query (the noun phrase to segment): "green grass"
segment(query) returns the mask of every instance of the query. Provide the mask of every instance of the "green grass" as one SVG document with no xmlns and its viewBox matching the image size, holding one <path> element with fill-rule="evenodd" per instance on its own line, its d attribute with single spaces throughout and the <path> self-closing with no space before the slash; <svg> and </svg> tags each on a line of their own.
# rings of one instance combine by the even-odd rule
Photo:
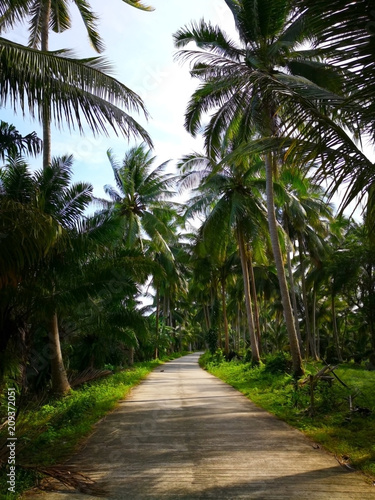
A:
<svg viewBox="0 0 375 500">
<path fill-rule="evenodd" d="M 153 360 L 147 362 L 137 363 L 130 369 L 116 373 L 106 378 L 89 383 L 71 392 L 63 398 L 50 399 L 42 405 L 29 405 L 18 418 L 16 426 L 17 442 L 16 468 L 17 474 L 16 479 L 17 491 L 16 495 L 7 492 L 6 477 L 6 472 L 4 468 L 0 470 L 0 499 L 17 499 L 21 493 L 35 484 L 37 473 L 22 467 L 22 464 L 34 466 L 49 466 L 62 463 L 72 455 L 92 431 L 94 424 L 115 408 L 119 400 L 125 397 L 133 387 L 143 380 L 155 367 L 164 362 L 159 360 Z M 164 360 L 178 358 L 182 353 L 175 353 Z M 0 438 L 2 443 L 7 435 L 3 432 Z"/>
<path fill-rule="evenodd" d="M 283 371 L 274 372 L 268 369 L 267 364 L 252 368 L 250 364 L 237 361 L 226 362 L 217 355 L 213 357 L 207 353 L 201 357 L 200 364 L 211 373 L 243 393 L 255 403 L 303 432 L 309 437 L 337 456 L 349 456 L 351 465 L 375 478 L 375 373 L 350 364 L 341 366 L 334 372 L 350 387 L 350 391 L 334 380 L 331 387 L 325 382 L 319 382 L 315 391 L 315 411 L 311 416 L 310 407 L 309 385 L 296 385 L 292 377 Z M 354 400 L 354 405 L 372 410 L 372 414 L 366 416 L 358 412 L 349 412 L 348 394 L 357 394 Z M 306 373 L 316 374 L 323 365 L 316 363 L 306 365 Z"/>
</svg>

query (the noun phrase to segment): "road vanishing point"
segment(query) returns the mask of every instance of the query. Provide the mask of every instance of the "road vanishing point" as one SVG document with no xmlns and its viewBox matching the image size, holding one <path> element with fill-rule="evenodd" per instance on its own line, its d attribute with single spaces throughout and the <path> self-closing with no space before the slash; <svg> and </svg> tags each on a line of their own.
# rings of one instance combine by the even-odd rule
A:
<svg viewBox="0 0 375 500">
<path fill-rule="evenodd" d="M 158 367 L 111 412 L 95 426 L 95 431 L 80 450 L 69 462 L 105 489 L 104 499 L 140 500 L 253 499 L 278 500 L 375 500 L 375 489 L 370 480 L 360 473 L 346 469 L 332 456 L 308 439 L 301 433 L 257 406 L 237 391 L 200 368 L 198 362 L 200 352 L 174 360 Z M 98 500 L 97 496 L 74 492 L 56 484 L 54 491 L 31 491 L 23 497 L 28 500 Z"/>
</svg>

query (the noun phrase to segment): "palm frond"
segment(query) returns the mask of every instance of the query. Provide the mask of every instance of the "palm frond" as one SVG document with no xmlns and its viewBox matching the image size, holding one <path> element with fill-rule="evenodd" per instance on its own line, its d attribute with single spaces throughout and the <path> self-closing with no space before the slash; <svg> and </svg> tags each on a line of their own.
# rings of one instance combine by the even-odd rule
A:
<svg viewBox="0 0 375 500">
<path fill-rule="evenodd" d="M 31 48 L 36 49 L 40 48 L 41 42 L 42 19 L 43 7 L 43 3 L 36 0 L 30 2 L 30 12 L 28 13 L 30 17 L 29 27 L 29 38 L 28 43 Z"/>
<path fill-rule="evenodd" d="M 72 227 L 80 220 L 85 210 L 90 203 L 92 199 L 93 186 L 91 184 L 82 182 L 80 183 L 76 183 L 65 190 L 60 199 L 60 207 L 59 211 L 56 215 L 57 220 L 59 220 L 63 227 Z"/>
<path fill-rule="evenodd" d="M 111 186 L 107 184 L 103 188 L 105 193 L 110 196 L 111 199 L 116 202 L 120 203 L 122 199 L 120 195 L 116 190 L 116 189 Z"/>
<path fill-rule="evenodd" d="M 90 7 L 89 3 L 85 0 L 73 0 L 78 9 L 83 22 L 85 26 L 91 43 L 94 49 L 99 53 L 103 51 L 105 47 L 97 30 L 97 26 L 98 18 L 93 12 Z"/>
<path fill-rule="evenodd" d="M 144 5 L 140 0 L 121 0 L 131 6 L 144 11 L 152 11 L 154 10 L 153 7 Z"/>
<path fill-rule="evenodd" d="M 147 115 L 142 100 L 132 91 L 115 79 L 98 70 L 96 66 L 102 64 L 103 59 L 80 60 L 62 56 L 62 53 L 40 52 L 12 42 L 0 37 L 0 105 L 12 104 L 15 108 L 18 104 L 24 113 L 28 110 L 33 118 L 37 117 L 41 121 L 43 114 L 43 100 L 48 99 L 51 111 L 52 120 L 60 127 L 64 121 L 70 127 L 78 126 L 79 130 L 83 130 L 82 120 L 83 117 L 93 132 L 103 132 L 107 135 L 107 125 L 129 137 L 133 135 L 142 137 L 149 145 L 151 141 L 146 131 L 130 116 L 123 110 L 137 111 L 141 110 Z M 17 78 L 12 78 L 15 73 Z"/>
<path fill-rule="evenodd" d="M 243 57 L 243 53 L 236 45 L 219 27 L 211 25 L 211 23 L 207 23 L 202 19 L 199 24 L 197 23 L 191 23 L 190 27 L 186 27 L 178 31 L 173 35 L 175 46 L 180 49 L 193 42 L 202 49 L 212 51 L 213 53 L 231 58 L 236 61 L 238 61 Z"/>
<path fill-rule="evenodd" d="M 50 28 L 56 33 L 61 33 L 70 28 L 71 28 L 71 21 L 68 8 L 67 2 L 64 0 L 51 0 L 51 9 Z"/>
<path fill-rule="evenodd" d="M 17 155 L 7 157 L 7 163 L 0 171 L 0 192 L 3 197 L 9 199 L 23 203 L 30 203 L 33 198 L 35 187 L 35 183 L 26 163 L 22 157 Z"/>
<path fill-rule="evenodd" d="M 6 154 L 13 156 L 17 154 L 23 154 L 27 153 L 35 156 L 41 152 L 42 148 L 42 142 L 35 132 L 32 132 L 23 137 L 14 126 L 0 120 L 0 157 L 4 160 Z"/>
<path fill-rule="evenodd" d="M 13 28 L 17 23 L 22 22 L 27 15 L 29 15 L 30 4 L 30 0 L 0 0 L 0 32 L 2 30 L 6 31 Z"/>
</svg>

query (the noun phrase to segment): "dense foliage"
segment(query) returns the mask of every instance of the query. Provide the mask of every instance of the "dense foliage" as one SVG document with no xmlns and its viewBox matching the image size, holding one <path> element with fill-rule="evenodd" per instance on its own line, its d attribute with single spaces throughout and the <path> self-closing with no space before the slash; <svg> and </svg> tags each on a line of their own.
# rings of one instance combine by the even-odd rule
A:
<svg viewBox="0 0 375 500">
<path fill-rule="evenodd" d="M 322 37 L 338 44 L 325 20 L 316 23 L 316 5 L 289 2 L 270 0 L 264 4 L 228 0 L 239 33 L 239 42 L 231 41 L 219 28 L 203 22 L 180 30 L 174 37 L 182 58 L 195 60 L 191 74 L 202 82 L 193 96 L 186 113 L 186 127 L 195 135 L 205 114 L 212 106 L 217 110 L 203 130 L 207 142 L 204 154 L 190 153 L 180 160 L 180 177 L 167 173 L 168 164 L 154 167 L 155 159 L 144 143 L 127 151 L 121 164 L 108 152 L 114 175 L 115 188 L 109 182 L 105 189 L 110 198 L 90 217 L 84 212 L 95 199 L 90 184 L 71 184 L 72 157 L 54 159 L 39 172 L 33 174 L 21 154 L 40 151 L 40 141 L 33 133 L 23 138 L 13 127 L 3 123 L 3 156 L 9 154 L 1 171 L 0 346 L 2 385 L 11 380 L 23 395 L 48 389 L 51 374 L 53 392 L 69 391 L 69 377 L 89 367 L 121 366 L 180 348 L 204 346 L 208 337 L 210 348 L 223 346 L 226 353 L 250 346 L 253 364 L 267 354 L 290 349 L 296 375 L 301 367 L 299 356 L 365 362 L 370 369 L 375 365 L 373 198 L 369 185 L 372 167 L 367 159 L 367 176 L 362 189 L 369 192 L 363 223 L 345 218 L 329 205 L 329 196 L 341 186 L 328 177 L 348 155 L 351 146 L 350 162 L 363 159 L 349 135 L 348 122 L 357 116 L 367 132 L 373 122 L 362 87 L 357 96 L 349 83 L 367 69 L 333 54 L 334 50 Z M 2 4 L 4 27 L 27 15 L 27 2 L 7 6 Z M 184 207 L 173 202 L 175 190 L 190 189 L 191 196 Z M 318 186 L 316 174 L 323 175 L 323 166 L 332 189 L 327 193 Z M 314 147 L 317 118 L 327 140 Z M 142 306 L 144 287 L 153 295 L 153 305 Z M 93 16 L 88 24 L 88 35 L 95 38 L 96 20 Z M 30 22 L 30 28 L 41 37 L 43 28 Z M 313 44 L 311 51 L 299 50 L 302 42 Z M 273 13 L 273 22 L 266 24 L 268 6 Z M 296 109 L 303 119 L 294 127 Z M 198 51 L 190 51 L 190 43 L 198 44 Z M 373 32 L 362 34 L 372 42 Z M 340 15 L 354 15 L 350 8 Z M 241 82 L 248 81 L 240 94 Z M 196 217 L 203 221 L 197 228 Z"/>
</svg>

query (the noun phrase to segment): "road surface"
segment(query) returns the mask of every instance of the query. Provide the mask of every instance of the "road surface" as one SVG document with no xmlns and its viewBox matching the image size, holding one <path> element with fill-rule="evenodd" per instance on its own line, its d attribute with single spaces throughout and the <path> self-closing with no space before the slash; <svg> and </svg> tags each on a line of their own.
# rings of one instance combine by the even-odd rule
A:
<svg viewBox="0 0 375 500">
<path fill-rule="evenodd" d="M 375 500 L 375 487 L 359 473 L 347 471 L 333 457 L 316 446 L 299 432 L 258 407 L 237 391 L 198 367 L 199 354 L 193 354 L 178 359 L 159 367 L 124 400 L 120 402 L 118 407 L 98 424 L 95 431 L 81 450 L 70 462 L 107 489 L 104 499 L 144 500 L 247 499 L 282 500 Z M 66 491 L 59 487 L 59 492 L 31 492 L 24 497 L 30 500 L 92 500 L 99 497 Z"/>
</svg>

